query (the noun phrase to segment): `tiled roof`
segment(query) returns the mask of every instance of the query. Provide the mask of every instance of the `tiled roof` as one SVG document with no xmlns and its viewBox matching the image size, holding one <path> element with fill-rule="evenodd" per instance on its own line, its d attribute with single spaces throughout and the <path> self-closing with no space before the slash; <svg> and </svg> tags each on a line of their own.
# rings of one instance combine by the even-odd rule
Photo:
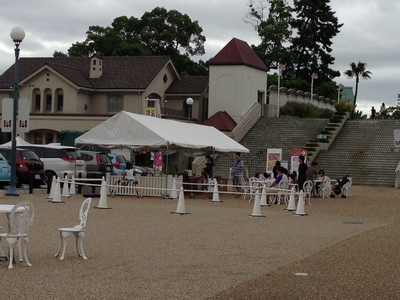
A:
<svg viewBox="0 0 400 300">
<path fill-rule="evenodd" d="M 89 79 L 91 57 L 54 57 L 32 58 L 20 58 L 19 63 L 19 80 L 22 81 L 44 66 L 47 65 L 78 86 L 81 87 L 97 89 L 145 89 L 166 64 L 170 61 L 170 56 L 124 56 L 118 57 L 102 57 L 102 62 L 103 74 L 98 78 Z M 14 64 L 4 72 L 0 77 L 0 84 L 8 84 L 14 82 Z"/>
<path fill-rule="evenodd" d="M 226 111 L 219 111 L 213 115 L 209 118 L 200 124 L 204 125 L 213 126 L 217 129 L 221 131 L 225 131 L 229 132 L 233 130 L 236 126 L 237 124 Z"/>
<path fill-rule="evenodd" d="M 215 57 L 211 59 L 208 63 L 210 65 L 244 65 L 259 69 L 264 71 L 268 71 L 268 69 L 263 62 L 257 55 L 254 51 L 246 42 L 236 38 L 233 38 L 226 46 L 217 53 Z"/>
<path fill-rule="evenodd" d="M 175 80 L 168 88 L 165 93 L 168 95 L 169 94 L 201 94 L 208 85 L 209 83 L 209 77 L 207 76 L 186 76 Z"/>
</svg>

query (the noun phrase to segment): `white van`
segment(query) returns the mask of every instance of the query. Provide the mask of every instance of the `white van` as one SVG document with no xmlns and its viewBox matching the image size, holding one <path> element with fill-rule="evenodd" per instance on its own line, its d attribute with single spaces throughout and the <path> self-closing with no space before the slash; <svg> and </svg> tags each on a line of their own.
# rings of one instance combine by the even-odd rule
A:
<svg viewBox="0 0 400 300">
<path fill-rule="evenodd" d="M 86 163 L 82 158 L 79 150 L 69 146 L 43 145 L 27 145 L 19 147 L 22 148 L 29 149 L 36 153 L 36 154 L 44 164 L 45 173 L 44 180 L 45 183 L 54 176 L 59 177 L 62 179 L 67 175 L 71 179 L 73 175 L 77 178 L 87 178 Z"/>
</svg>

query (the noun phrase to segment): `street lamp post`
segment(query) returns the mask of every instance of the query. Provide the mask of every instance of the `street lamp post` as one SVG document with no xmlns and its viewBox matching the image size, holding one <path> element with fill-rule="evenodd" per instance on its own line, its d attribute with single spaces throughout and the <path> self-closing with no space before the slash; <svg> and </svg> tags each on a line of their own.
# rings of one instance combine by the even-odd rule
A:
<svg viewBox="0 0 400 300">
<path fill-rule="evenodd" d="M 11 167 L 11 179 L 9 188 L 5 195 L 8 196 L 19 196 L 18 192 L 16 188 L 16 181 L 15 183 L 16 175 L 16 123 L 17 115 L 18 107 L 17 109 L 18 101 L 18 71 L 19 59 L 18 61 L 20 51 L 19 46 L 25 36 L 25 33 L 23 29 L 19 27 L 16 27 L 11 30 L 10 36 L 15 44 L 15 59 L 14 82 L 14 87 L 13 108 L 12 131 L 12 144 Z"/>
<path fill-rule="evenodd" d="M 186 103 L 188 107 L 188 123 L 190 123 L 191 115 L 191 111 L 194 100 L 190 97 L 186 99 Z M 193 170 L 192 166 L 193 160 L 192 155 L 191 153 L 190 162 L 190 169 Z M 193 185 L 193 175 L 192 173 L 191 180 L 191 190 L 194 188 Z M 190 198 L 194 198 L 194 194 L 193 191 L 192 191 L 190 192 L 189 196 Z"/>
<path fill-rule="evenodd" d="M 311 94 L 310 99 L 312 102 L 313 98 L 313 87 L 314 79 L 318 79 L 318 74 L 316 73 L 312 73 L 311 78 Z"/>
<path fill-rule="evenodd" d="M 167 104 L 168 100 L 166 99 L 164 99 L 164 115 L 167 115 Z"/>
<path fill-rule="evenodd" d="M 188 107 L 188 123 L 190 123 L 191 115 L 191 111 L 194 100 L 191 98 L 187 98 L 186 101 L 186 103 Z"/>
<path fill-rule="evenodd" d="M 286 69 L 286 65 L 284 64 L 278 63 L 278 89 L 277 110 L 277 118 L 279 118 L 280 112 L 280 80 L 281 72 L 279 71 L 284 71 Z"/>
</svg>

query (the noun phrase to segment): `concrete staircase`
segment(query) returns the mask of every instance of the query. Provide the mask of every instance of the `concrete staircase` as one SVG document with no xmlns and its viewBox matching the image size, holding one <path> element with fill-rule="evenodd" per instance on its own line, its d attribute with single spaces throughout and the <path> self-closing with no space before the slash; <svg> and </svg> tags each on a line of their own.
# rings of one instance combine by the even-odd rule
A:
<svg viewBox="0 0 400 300">
<path fill-rule="evenodd" d="M 353 178 L 353 184 L 360 185 L 394 186 L 396 177 L 395 170 L 400 159 L 400 152 L 392 152 L 394 140 L 393 130 L 400 127 L 398 120 L 352 120 L 348 119 L 336 133 L 336 137 L 330 144 L 326 144 L 328 149 L 320 150 L 315 156 L 311 156 L 311 160 L 317 161 L 320 169 L 324 169 L 329 178 L 340 178 L 347 174 Z M 251 150 L 249 154 L 243 154 L 242 158 L 249 171 L 249 175 L 253 176 L 256 172 L 265 172 L 266 166 L 267 148 L 282 148 L 283 160 L 290 162 L 292 149 L 303 149 L 326 128 L 331 127 L 328 119 L 313 119 L 287 118 L 260 118 L 256 124 L 247 134 L 240 143 Z M 231 154 L 227 156 L 221 155 L 216 160 L 216 175 L 225 178 L 229 177 L 229 167 L 233 165 L 234 156 Z"/>
<path fill-rule="evenodd" d="M 331 178 L 336 178 L 348 175 L 353 178 L 353 183 L 359 185 L 371 185 L 394 186 L 395 176 L 395 170 L 400 158 L 400 152 L 392 152 L 394 141 L 393 130 L 400 127 L 398 120 L 368 120 L 348 120 L 328 150 L 320 151 L 314 160 L 318 162 L 319 168 L 324 169 L 326 174 Z"/>
<path fill-rule="evenodd" d="M 292 117 L 270 118 L 263 117 L 259 119 L 255 125 L 245 136 L 240 143 L 251 151 L 249 154 L 243 154 L 242 158 L 249 171 L 249 175 L 252 176 L 257 172 L 265 172 L 266 168 L 267 148 L 278 148 L 282 149 L 283 160 L 290 162 L 292 149 L 304 149 L 308 141 L 315 139 L 320 132 L 325 128 L 329 121 L 328 119 L 305 119 Z M 216 159 L 216 176 L 220 176 L 224 178 L 228 177 L 229 173 L 229 168 L 233 165 L 234 155 L 225 156 L 221 155 Z"/>
<path fill-rule="evenodd" d="M 307 155 L 307 161 L 310 165 L 321 150 L 328 150 L 338 134 L 339 134 L 342 128 L 346 122 L 348 118 L 348 113 L 336 113 L 329 121 L 329 122 L 326 126 L 317 137 L 313 139 L 306 143 Z"/>
</svg>

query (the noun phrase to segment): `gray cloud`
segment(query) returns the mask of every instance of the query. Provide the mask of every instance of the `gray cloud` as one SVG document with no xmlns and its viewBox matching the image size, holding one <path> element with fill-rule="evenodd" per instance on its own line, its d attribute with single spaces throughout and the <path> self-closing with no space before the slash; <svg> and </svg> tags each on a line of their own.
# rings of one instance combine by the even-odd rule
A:
<svg viewBox="0 0 400 300">
<path fill-rule="evenodd" d="M 27 35 L 21 46 L 21 56 L 30 57 L 52 56 L 55 50 L 66 52 L 72 43 L 86 39 L 86 32 L 91 25 L 108 26 L 118 16 L 133 16 L 139 18 L 146 12 L 158 6 L 177 10 L 190 16 L 191 20 L 197 20 L 202 28 L 207 40 L 205 45 L 206 55 L 198 58 L 205 61 L 211 58 L 234 37 L 244 40 L 249 44 L 259 44 L 259 39 L 252 26 L 243 21 L 247 8 L 248 0 L 209 0 L 205 3 L 187 0 L 172 0 L 166 1 L 156 0 L 140 1 L 118 0 L 72 0 L 64 1 L 44 0 L 38 1 L 18 0 L 3 0 L 0 21 L 0 74 L 14 63 L 14 46 L 9 35 L 12 28 L 16 26 L 23 27 Z M 386 106 L 395 105 L 400 88 L 397 83 L 400 77 L 399 58 L 398 50 L 400 45 L 397 32 L 400 25 L 400 2 L 393 0 L 373 0 L 369 1 L 359 0 L 350 1 L 344 0 L 331 0 L 331 6 L 340 23 L 344 23 L 338 36 L 334 38 L 332 47 L 335 64 L 331 67 L 343 74 L 351 62 L 366 61 L 368 69 L 373 73 L 370 80 L 362 80 L 359 85 L 358 108 L 369 114 L 371 105 L 378 106 L 385 101 Z M 355 80 L 341 75 L 336 81 L 355 88 Z"/>
</svg>

